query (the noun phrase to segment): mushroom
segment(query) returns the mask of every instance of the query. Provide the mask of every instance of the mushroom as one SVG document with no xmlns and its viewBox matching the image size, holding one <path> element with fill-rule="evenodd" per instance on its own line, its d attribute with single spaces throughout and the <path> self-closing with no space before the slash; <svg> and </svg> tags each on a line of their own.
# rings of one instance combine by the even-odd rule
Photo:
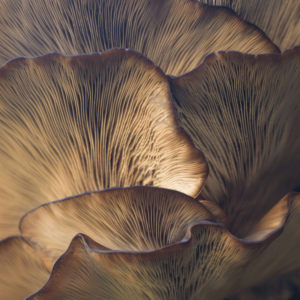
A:
<svg viewBox="0 0 300 300">
<path fill-rule="evenodd" d="M 21 230 L 38 251 L 44 262 L 46 257 L 50 257 L 73 236 L 74 228 L 81 229 L 81 233 L 74 237 L 68 249 L 56 262 L 45 286 L 27 299 L 37 300 L 42 299 L 166 299 L 222 299 L 246 287 L 259 283 L 269 277 L 287 272 L 300 267 L 297 254 L 300 246 L 300 239 L 294 238 L 300 225 L 300 194 L 290 194 L 285 197 L 254 227 L 251 235 L 241 239 L 232 236 L 224 226 L 217 222 L 205 207 L 193 199 L 174 191 L 170 191 L 152 187 L 132 187 L 115 189 L 85 194 L 44 205 L 25 216 L 21 224 Z M 49 223 L 53 233 L 43 230 Z"/>
<path fill-rule="evenodd" d="M 227 6 L 231 8 L 243 19 L 256 25 L 265 32 L 268 36 L 282 51 L 300 45 L 300 4 L 299 0 L 225 0 L 200 0 L 206 4 Z"/>
<path fill-rule="evenodd" d="M 37 255 L 35 251 L 23 237 L 15 236 L 0 241 L 0 298 L 3 300 L 10 300 L 12 299 L 16 300 L 23 299 L 33 293 L 44 285 L 49 277 L 49 273 L 42 262 Z"/>
<path fill-rule="evenodd" d="M 21 58 L 11 61 L 0 69 L 0 224 L 0 239 L 18 233 L 17 224 L 24 213 L 43 203 L 86 192 L 114 187 L 141 185 L 157 186 L 180 191 L 193 197 L 198 195 L 207 177 L 207 164 L 201 152 L 195 148 L 188 136 L 179 127 L 173 105 L 168 81 L 162 71 L 141 55 L 133 51 L 122 49 L 116 49 L 101 54 L 85 55 L 69 57 L 58 54 L 50 54 L 33 59 Z"/>
<path fill-rule="evenodd" d="M 184 239 L 187 229 L 192 223 L 204 220 L 216 222 L 215 217 L 203 205 L 186 195 L 175 191 L 143 186 L 144 187 L 113 188 L 101 191 L 86 193 L 58 201 L 51 202 L 41 206 L 25 215 L 20 222 L 20 228 L 22 236 L 11 237 L 0 242 L 0 292 L 1 300 L 23 299 L 43 286 L 46 282 L 53 265 L 57 258 L 66 251 L 73 237 L 80 232 L 89 235 L 84 238 L 98 250 L 105 250 L 114 249 L 114 252 L 123 251 L 140 252 L 158 249 Z M 103 282 L 98 282 L 106 289 Z M 77 276 L 75 270 L 73 275 Z"/>
<path fill-rule="evenodd" d="M 196 147 L 204 153 L 209 165 L 209 174 L 208 179 L 201 193 L 201 199 L 205 198 L 216 203 L 223 209 L 227 216 L 227 224 L 230 231 L 238 237 L 245 237 L 253 226 L 287 193 L 292 191 L 300 186 L 300 100 L 300 47 L 296 47 L 281 54 L 251 55 L 234 52 L 220 52 L 207 56 L 202 64 L 191 72 L 179 77 L 170 80 L 180 124 L 192 139 Z"/>
<path fill-rule="evenodd" d="M 176 76 L 187 72 L 198 66 L 205 56 L 213 51 L 224 50 L 232 50 L 255 54 L 273 52 L 279 52 L 278 48 L 256 27 L 242 20 L 233 12 L 227 8 L 213 7 L 202 4 L 195 0 L 126 0 L 2 0 L 0 4 L 0 65 L 15 57 L 22 56 L 36 56 L 55 51 L 68 55 L 98 52 L 102 52 L 117 47 L 129 48 L 138 51 L 150 59 L 166 73 Z"/>
<path fill-rule="evenodd" d="M 244 288 L 260 282 L 269 277 L 291 271 L 300 265 L 297 254 L 300 244 L 297 231 L 300 225 L 300 193 L 289 194 L 276 204 L 253 229 L 251 234 L 243 239 L 238 239 L 230 234 L 203 205 L 192 198 L 179 192 L 153 187 L 129 187 L 127 188 L 113 188 L 101 191 L 86 193 L 58 201 L 44 204 L 24 216 L 20 223 L 22 237 L 13 237 L 0 242 L 0 266 L 0 278 L 6 278 L 0 284 L 3 299 L 23 299 L 25 291 L 30 293 L 35 284 L 40 285 L 47 282 L 41 289 L 26 299 L 153 299 L 199 299 L 222 299 Z M 51 270 L 53 262 L 67 247 L 67 251 L 55 263 L 48 281 L 44 280 L 49 275 L 41 261 Z M 27 264 L 31 265 L 29 269 L 22 268 Z M 72 238 L 75 232 L 81 232 Z"/>
<path fill-rule="evenodd" d="M 192 223 L 204 220 L 216 222 L 215 218 L 204 206 L 187 195 L 174 191 L 151 187 L 131 187 L 129 188 L 113 188 L 97 192 L 87 193 L 42 205 L 26 214 L 21 220 L 19 226 L 21 234 L 31 242 L 35 247 L 48 270 L 51 271 L 55 262 L 67 249 L 73 237 L 79 233 L 85 234 L 97 244 L 101 244 L 101 250 L 128 251 L 146 251 L 158 249 L 181 240 L 185 237 L 187 229 Z"/>
</svg>

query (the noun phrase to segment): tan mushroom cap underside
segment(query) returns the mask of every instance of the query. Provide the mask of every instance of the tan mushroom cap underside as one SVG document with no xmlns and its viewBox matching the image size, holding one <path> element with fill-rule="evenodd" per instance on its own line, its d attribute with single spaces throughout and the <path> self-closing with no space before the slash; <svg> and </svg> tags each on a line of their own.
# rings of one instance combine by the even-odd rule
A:
<svg viewBox="0 0 300 300">
<path fill-rule="evenodd" d="M 256 25 L 267 34 L 270 39 L 283 51 L 295 46 L 300 45 L 300 0 L 202 0 L 200 1 L 209 4 L 226 6 L 231 8 L 243 19 Z"/>
<path fill-rule="evenodd" d="M 229 233 L 227 229 L 220 224 L 204 221 L 191 224 L 184 239 L 171 245 L 152 251 L 133 252 L 102 250 L 88 238 L 82 235 L 78 235 L 74 238 L 65 254 L 55 263 L 50 279 L 42 289 L 27 299 L 35 300 L 60 299 L 125 299 L 149 299 L 154 300 L 159 299 L 170 300 L 179 299 L 194 300 L 199 299 L 204 300 L 208 299 L 221 300 L 250 285 L 257 284 L 258 280 L 265 279 L 266 272 L 260 277 L 261 262 L 255 263 L 256 259 L 260 259 L 266 251 L 273 254 L 273 261 L 269 268 L 267 276 L 272 276 L 287 270 L 287 265 L 283 263 L 278 264 L 276 257 L 296 258 L 296 251 L 300 244 L 300 239 L 290 241 L 300 224 L 300 195 L 290 194 L 281 200 L 282 204 L 282 215 L 278 215 L 281 224 L 271 230 L 267 236 L 252 242 L 237 239 Z M 248 276 L 248 268 L 253 265 L 250 271 L 255 271 L 255 275 Z M 290 205 L 291 213 L 283 231 Z M 270 212 L 271 218 L 270 223 L 274 222 L 274 214 Z M 294 265 L 299 267 L 299 261 Z M 286 247 L 282 247 L 284 241 Z"/>
<path fill-rule="evenodd" d="M 300 84 L 300 46 L 280 54 L 269 54 L 256 56 L 232 52 L 221 52 L 208 56 L 200 66 L 191 72 L 175 79 L 170 79 L 174 96 L 180 124 L 192 139 L 196 147 L 204 153 L 209 165 L 209 174 L 208 179 L 201 193 L 205 198 L 215 202 L 223 209 L 228 218 L 227 223 L 231 232 L 240 237 L 244 237 L 256 223 L 270 209 L 286 194 L 300 185 Z"/>
<path fill-rule="evenodd" d="M 20 56 L 36 56 L 55 51 L 68 55 L 73 55 L 86 53 L 101 52 L 117 47 L 129 48 L 138 51 L 150 59 L 166 73 L 177 76 L 193 69 L 200 63 L 205 55 L 218 50 L 232 50 L 255 54 L 259 53 L 278 52 L 279 50 L 258 28 L 245 22 L 229 9 L 207 6 L 195 0 L 79 0 L 2 0 L 0 4 L 0 66 L 8 60 Z"/>
<path fill-rule="evenodd" d="M 112 188 L 98 192 L 88 193 L 43 205 L 25 215 L 20 222 L 20 232 L 32 243 L 50 272 L 55 262 L 67 249 L 73 237 L 79 233 L 85 234 L 106 249 L 121 251 L 144 251 L 158 249 L 183 239 L 190 224 L 205 220 L 215 222 L 214 216 L 201 204 L 192 198 L 179 192 L 152 187 Z"/>
<path fill-rule="evenodd" d="M 31 246 L 21 237 L 17 236 L 5 239 L 0 242 L 0 300 L 22 300 L 42 287 L 47 281 L 49 277 L 49 273 Z"/>
<path fill-rule="evenodd" d="M 102 54 L 67 57 L 57 54 L 52 54 L 32 59 L 21 58 L 11 61 L 0 69 L 0 238 L 18 233 L 17 225 L 23 214 L 43 203 L 90 191 L 100 190 L 111 187 L 142 185 L 157 186 L 180 191 L 193 197 L 197 196 L 207 176 L 207 164 L 202 154 L 197 150 L 178 124 L 173 106 L 168 81 L 162 71 L 138 53 L 122 49 L 115 49 Z"/>
</svg>

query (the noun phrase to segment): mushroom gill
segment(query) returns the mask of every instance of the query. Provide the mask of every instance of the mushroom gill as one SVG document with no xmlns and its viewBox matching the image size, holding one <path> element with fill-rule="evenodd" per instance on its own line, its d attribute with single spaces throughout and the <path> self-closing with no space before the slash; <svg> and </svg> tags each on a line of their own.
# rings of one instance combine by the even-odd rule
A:
<svg viewBox="0 0 300 300">
<path fill-rule="evenodd" d="M 0 296 L 1 300 L 9 300 L 13 299 L 16 300 L 23 299 L 33 293 L 44 285 L 48 279 L 49 273 L 42 262 L 39 258 L 34 250 L 24 238 L 19 236 L 14 236 L 1 241 L 0 242 Z"/>
<path fill-rule="evenodd" d="M 274 223 L 274 216 L 277 215 L 280 221 L 270 230 L 269 234 L 250 241 L 238 239 L 231 235 L 227 229 L 220 224 L 207 221 L 190 222 L 186 235 L 182 240 L 151 251 L 115 251 L 98 247 L 96 242 L 81 234 L 77 235 L 72 241 L 67 251 L 58 259 L 53 268 L 50 278 L 43 288 L 26 299 L 30 300 L 65 299 L 141 299 L 163 299 L 167 300 L 180 299 L 203 300 L 210 299 L 219 300 L 229 296 L 268 277 L 277 275 L 300 266 L 297 254 L 300 244 L 300 239 L 293 239 L 293 244 L 285 242 L 295 237 L 295 232 L 300 225 L 300 194 L 289 194 L 281 200 L 282 215 L 276 206 L 275 213 L 270 211 L 270 223 Z M 145 205 L 142 210 L 149 207 L 154 216 L 159 210 L 154 206 Z M 272 253 L 272 257 L 267 258 L 275 262 L 266 268 L 265 258 Z M 149 219 L 145 219 L 144 226 L 148 226 Z M 287 214 L 290 208 L 290 215 L 287 221 Z M 166 203 L 158 200 L 157 204 Z M 183 204 L 188 199 L 182 199 Z M 264 224 L 268 223 L 265 218 Z"/>
<path fill-rule="evenodd" d="M 174 191 L 151 187 L 133 187 L 129 188 L 113 188 L 97 192 L 87 193 L 61 200 L 45 204 L 30 212 L 23 217 L 20 223 L 20 230 L 22 235 L 27 238 L 37 251 L 50 272 L 55 262 L 67 249 L 73 237 L 79 233 L 86 235 L 96 243 L 100 244 L 102 249 L 113 251 L 145 251 L 158 249 L 177 242 L 183 239 L 190 224 L 204 220 L 215 222 L 214 216 L 202 205 L 187 195 Z"/>
<path fill-rule="evenodd" d="M 204 153 L 209 165 L 209 176 L 201 195 L 219 205 L 227 215 L 227 224 L 230 231 L 240 237 L 244 237 L 259 220 L 286 194 L 300 185 L 300 121 L 299 117 L 300 111 L 300 46 L 280 54 L 252 55 L 230 52 L 220 52 L 207 56 L 202 64 L 191 72 L 179 77 L 170 80 L 180 124 L 192 139 L 196 147 Z"/>
<path fill-rule="evenodd" d="M 231 8 L 243 19 L 256 25 L 267 34 L 270 39 L 282 50 L 286 50 L 293 47 L 300 45 L 300 0 L 200 0 L 206 4 L 227 6 Z"/>
<path fill-rule="evenodd" d="M 188 137 L 179 127 L 173 106 L 168 81 L 162 71 L 141 55 L 133 51 L 122 49 L 116 49 L 100 54 L 67 57 L 57 54 L 50 54 L 32 59 L 20 58 L 9 62 L 0 69 L 0 238 L 18 233 L 17 225 L 22 215 L 40 204 L 89 191 L 100 190 L 111 187 L 141 185 L 150 185 L 177 190 L 196 197 L 205 181 L 207 174 L 207 165 L 203 156 L 194 146 Z"/>
<path fill-rule="evenodd" d="M 36 56 L 55 51 L 68 55 L 98 52 L 102 52 L 112 48 L 119 47 L 129 48 L 138 51 L 150 59 L 166 73 L 176 76 L 188 72 L 200 64 L 206 54 L 219 50 L 232 50 L 255 54 L 260 53 L 279 52 L 278 48 L 256 27 L 242 20 L 233 12 L 227 8 L 213 7 L 202 4 L 195 0 L 101 0 L 2 0 L 0 4 L 0 65 L 15 57 L 22 56 Z"/>
</svg>

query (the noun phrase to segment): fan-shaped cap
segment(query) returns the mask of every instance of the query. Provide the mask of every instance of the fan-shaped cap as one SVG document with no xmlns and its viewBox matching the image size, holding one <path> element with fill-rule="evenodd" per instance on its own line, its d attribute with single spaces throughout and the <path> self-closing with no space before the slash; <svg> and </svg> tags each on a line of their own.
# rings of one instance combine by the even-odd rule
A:
<svg viewBox="0 0 300 300">
<path fill-rule="evenodd" d="M 205 181 L 207 173 L 207 164 L 202 154 L 197 150 L 178 124 L 173 105 L 168 81 L 162 71 L 138 53 L 122 49 L 115 49 L 102 54 L 68 57 L 57 54 L 51 54 L 33 59 L 15 59 L 0 69 L 0 206 L 0 236 L 17 233 L 17 225 L 22 215 L 40 204 L 89 191 L 99 190 L 111 187 L 141 185 L 151 185 L 177 190 L 196 197 Z"/>
<path fill-rule="evenodd" d="M 51 270 L 54 263 L 67 249 L 73 237 L 78 233 L 83 233 L 106 249 L 122 251 L 144 251 L 157 249 L 173 243 L 183 239 L 190 224 L 199 221 L 206 220 L 215 222 L 214 216 L 202 205 L 187 195 L 174 191 L 151 187 L 134 187 L 130 188 L 122 188 L 110 189 L 98 192 L 88 193 L 43 205 L 25 215 L 20 222 L 20 232 L 35 246 L 48 269 Z"/>
<path fill-rule="evenodd" d="M 238 236 L 245 236 L 258 220 L 288 192 L 300 185 L 300 120 L 299 116 L 300 112 L 300 48 L 294 48 L 282 54 L 259 55 L 255 56 L 233 52 L 221 52 L 208 56 L 200 66 L 193 71 L 178 78 L 170 79 L 173 85 L 173 92 L 180 123 L 192 139 L 197 148 L 203 152 L 208 162 L 210 170 L 207 182 L 201 193 L 205 198 L 218 203 L 227 215 L 229 229 Z"/>
<path fill-rule="evenodd" d="M 300 4 L 299 0 L 255 0 L 204 0 L 200 1 L 208 4 L 223 5 L 231 8 L 243 19 L 256 25 L 265 32 L 274 43 L 279 46 L 281 50 L 286 50 L 295 46 L 300 45 Z"/>
<path fill-rule="evenodd" d="M 259 29 L 245 22 L 229 9 L 216 7 L 210 7 L 193 0 L 126 0 L 10 0 L 2 0 L 0 6 L 0 66 L 8 60 L 18 56 L 35 56 L 54 51 L 69 55 L 98 52 L 102 52 L 115 47 L 129 48 L 138 51 L 150 59 L 167 73 L 177 76 L 193 69 L 200 63 L 205 55 L 214 51 L 223 50 L 232 50 L 256 54 L 279 51 Z"/>
<path fill-rule="evenodd" d="M 47 281 L 49 277 L 49 273 L 31 246 L 21 237 L 16 236 L 14 237 L 10 237 L 4 240 L 0 241 L 0 296 L 1 300 L 21 300 L 41 288 Z"/>
<path fill-rule="evenodd" d="M 65 254 L 55 264 L 49 280 L 41 290 L 27 299 L 135 299 L 204 299 L 222 299 L 238 291 L 251 282 L 244 283 L 241 277 L 247 279 L 247 269 L 259 255 L 263 255 L 279 238 L 287 239 L 292 230 L 300 226 L 300 222 L 298 217 L 300 198 L 298 194 L 297 205 L 291 208 L 297 210 L 296 214 L 291 214 L 291 219 L 282 233 L 283 226 L 286 221 L 291 195 L 282 199 L 282 214 L 278 216 L 282 223 L 270 230 L 269 234 L 254 241 L 240 240 L 232 236 L 225 227 L 219 224 L 205 221 L 194 223 L 189 227 L 184 239 L 173 244 L 151 251 L 132 252 L 103 250 L 97 248 L 94 242 L 82 235 L 78 235 L 74 238 Z M 283 255 L 289 256 L 289 244 L 287 244 Z M 249 280 L 255 281 L 257 277 L 253 276 Z M 274 221 L 273 216 L 269 222 Z M 150 211 L 155 212 L 155 207 Z M 271 210 L 270 215 L 274 216 Z"/>
</svg>

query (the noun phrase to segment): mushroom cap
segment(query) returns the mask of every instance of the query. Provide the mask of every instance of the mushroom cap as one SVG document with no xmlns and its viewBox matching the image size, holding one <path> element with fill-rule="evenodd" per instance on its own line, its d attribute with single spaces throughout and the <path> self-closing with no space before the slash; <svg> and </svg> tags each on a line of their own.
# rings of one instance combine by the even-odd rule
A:
<svg viewBox="0 0 300 300">
<path fill-rule="evenodd" d="M 13 236 L 1 241 L 0 242 L 0 296 L 1 300 L 21 300 L 33 293 L 43 286 L 47 281 L 49 277 L 49 273 L 40 259 L 34 250 L 24 238 L 19 236 Z"/>
<path fill-rule="evenodd" d="M 44 204 L 28 213 L 21 219 L 20 228 L 22 235 L 28 239 L 38 252 L 50 272 L 55 262 L 67 249 L 72 239 L 76 234 L 81 233 L 94 240 L 96 244 L 100 244 L 102 249 L 118 251 L 145 251 L 158 249 L 183 239 L 190 224 L 205 220 L 215 222 L 214 216 L 201 204 L 189 196 L 175 191 L 152 187 L 132 187 L 128 188 L 113 188 L 97 192 L 86 193 L 58 201 Z"/>
<path fill-rule="evenodd" d="M 195 148 L 191 141 L 179 126 L 173 105 L 168 80 L 160 69 L 154 66 L 152 62 L 136 52 L 123 49 L 115 49 L 101 54 L 85 55 L 69 57 L 58 54 L 50 54 L 36 58 L 21 58 L 11 61 L 0 69 L 0 238 L 18 233 L 17 225 L 22 215 L 40 204 L 89 191 L 102 190 L 110 187 L 144 185 L 156 186 L 177 190 L 194 197 L 198 195 L 207 177 L 207 164 L 201 152 Z"/>
<path fill-rule="evenodd" d="M 27 298 L 32 300 L 61 299 L 162 299 L 170 300 L 175 299 L 222 299 L 250 285 L 256 284 L 267 276 L 272 276 L 288 270 L 291 262 L 295 262 L 294 267 L 299 267 L 300 263 L 296 254 L 300 244 L 300 239 L 291 240 L 300 224 L 300 194 L 289 194 L 280 201 L 282 210 L 281 214 L 277 214 L 279 222 L 274 222 L 274 215 L 279 211 L 276 206 L 275 212 L 269 211 L 270 222 L 264 221 L 258 229 L 264 231 L 266 227 L 271 228 L 276 223 L 268 234 L 251 241 L 246 239 L 241 240 L 231 235 L 227 229 L 220 224 L 207 221 L 202 221 L 191 224 L 182 240 L 152 251 L 115 251 L 98 247 L 96 242 L 81 234 L 77 235 L 72 241 L 66 253 L 61 256 L 55 264 L 48 282 L 45 286 L 33 295 Z M 260 274 L 262 263 L 260 259 L 264 257 L 265 253 L 272 254 L 273 260 L 267 270 Z M 276 257 L 285 257 L 288 262 L 282 261 L 277 263 Z M 152 206 L 151 212 L 155 213 L 156 209 Z M 251 273 L 248 269 L 255 272 L 255 276 Z M 291 213 L 288 219 L 289 209 Z"/>
<path fill-rule="evenodd" d="M 224 211 L 228 217 L 227 222 L 230 231 L 240 237 L 246 236 L 254 225 L 287 193 L 300 186 L 300 117 L 300 46 L 280 54 L 251 55 L 234 52 L 220 52 L 207 56 L 202 64 L 191 72 L 179 77 L 170 79 L 176 107 L 180 124 L 192 139 L 196 147 L 204 153 L 209 165 L 209 174 L 208 179 L 201 193 L 205 198 L 217 203 Z"/>
<path fill-rule="evenodd" d="M 241 18 L 256 25 L 265 32 L 270 39 L 282 50 L 286 50 L 293 47 L 300 45 L 300 4 L 299 0 L 255 0 L 237 0 L 233 1 L 227 0 L 202 0 L 203 3 L 226 6 L 232 8 Z"/>
<path fill-rule="evenodd" d="M 226 8 L 212 7 L 202 4 L 195 0 L 102 0 L 2 0 L 0 4 L 0 65 L 15 57 L 22 56 L 36 56 L 55 51 L 68 55 L 73 55 L 86 53 L 101 52 L 117 47 L 129 48 L 138 51 L 150 59 L 166 73 L 176 76 L 190 71 L 197 66 L 207 54 L 220 50 L 232 50 L 256 54 L 260 53 L 279 52 L 278 48 L 256 27 L 242 20 L 232 11 Z"/>
</svg>

